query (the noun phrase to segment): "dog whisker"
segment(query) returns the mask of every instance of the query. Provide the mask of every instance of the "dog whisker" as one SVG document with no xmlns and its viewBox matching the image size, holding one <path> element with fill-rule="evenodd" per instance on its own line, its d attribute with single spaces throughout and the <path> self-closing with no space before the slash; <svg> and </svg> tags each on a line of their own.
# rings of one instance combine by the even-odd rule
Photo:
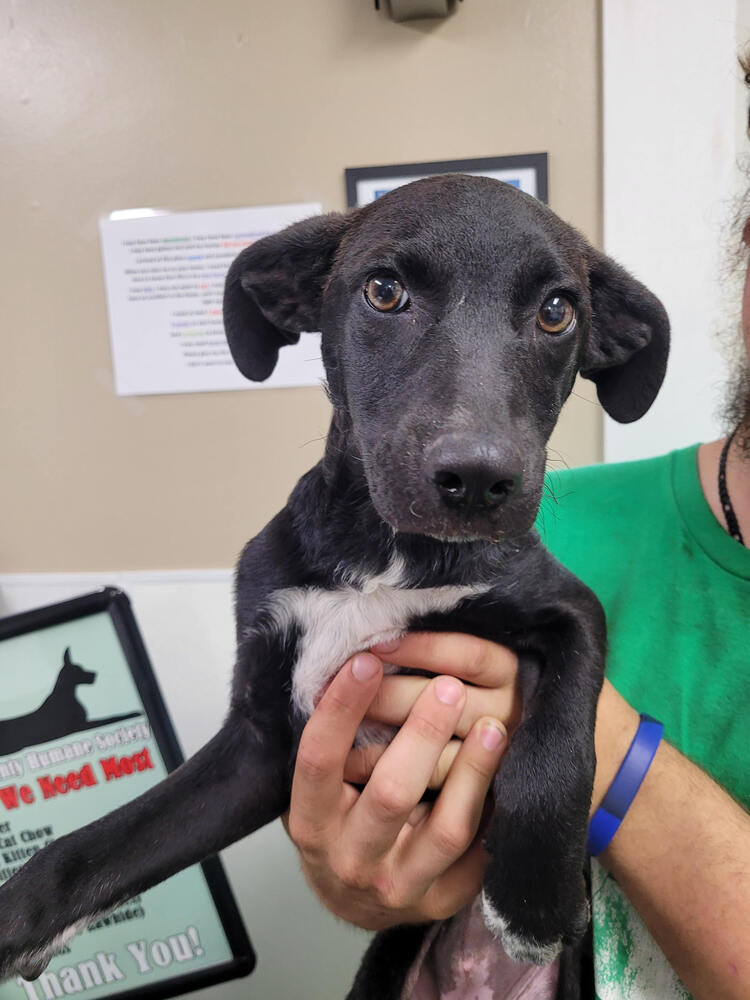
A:
<svg viewBox="0 0 750 1000">
<path fill-rule="evenodd" d="M 326 434 L 322 434 L 302 442 L 299 446 L 300 449 L 309 446 L 309 445 L 326 439 Z"/>
<path fill-rule="evenodd" d="M 599 406 L 598 401 L 590 398 L 581 393 L 574 390 L 569 394 L 584 402 L 593 406 Z"/>
<path fill-rule="evenodd" d="M 569 468 L 570 466 L 568 461 L 562 453 L 556 449 L 552 448 L 548 446 L 546 454 L 546 464 L 548 467 L 553 463 L 563 466 L 565 468 Z M 551 453 L 555 456 L 557 457 L 551 457 Z"/>
</svg>

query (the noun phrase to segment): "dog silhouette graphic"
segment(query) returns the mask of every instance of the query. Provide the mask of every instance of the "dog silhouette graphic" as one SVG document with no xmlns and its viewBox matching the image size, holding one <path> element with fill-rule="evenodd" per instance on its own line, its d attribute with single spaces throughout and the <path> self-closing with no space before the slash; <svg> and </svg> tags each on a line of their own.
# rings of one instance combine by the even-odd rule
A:
<svg viewBox="0 0 750 1000">
<path fill-rule="evenodd" d="M 69 646 L 63 654 L 63 663 L 51 692 L 38 708 L 27 714 L 7 719 L 0 719 L 0 756 L 13 754 L 25 748 L 54 740 L 82 731 L 129 719 L 142 714 L 138 711 L 90 721 L 86 708 L 76 697 L 76 689 L 79 685 L 95 683 L 97 674 L 72 661 Z"/>
</svg>

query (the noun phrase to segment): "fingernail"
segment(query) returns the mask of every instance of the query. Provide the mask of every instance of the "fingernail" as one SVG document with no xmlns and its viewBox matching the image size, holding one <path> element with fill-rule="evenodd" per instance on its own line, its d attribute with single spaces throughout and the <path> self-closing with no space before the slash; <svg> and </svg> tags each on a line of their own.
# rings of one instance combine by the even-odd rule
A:
<svg viewBox="0 0 750 1000">
<path fill-rule="evenodd" d="M 480 741 L 483 747 L 489 751 L 494 751 L 498 749 L 504 741 L 505 735 L 503 731 L 499 727 L 492 723 L 487 723 L 482 726 L 480 733 Z"/>
<path fill-rule="evenodd" d="M 456 705 L 462 696 L 463 688 L 460 682 L 453 678 L 449 677 L 440 677 L 436 682 L 436 695 L 439 701 L 447 705 Z"/>
<path fill-rule="evenodd" d="M 351 668 L 353 674 L 356 679 L 363 682 L 368 681 L 374 677 L 379 668 L 379 662 L 375 657 L 366 653 L 356 654 L 353 660 Z"/>
<path fill-rule="evenodd" d="M 378 643 L 369 648 L 375 653 L 380 654 L 390 653 L 396 650 L 400 644 L 401 640 L 398 638 Z"/>
</svg>

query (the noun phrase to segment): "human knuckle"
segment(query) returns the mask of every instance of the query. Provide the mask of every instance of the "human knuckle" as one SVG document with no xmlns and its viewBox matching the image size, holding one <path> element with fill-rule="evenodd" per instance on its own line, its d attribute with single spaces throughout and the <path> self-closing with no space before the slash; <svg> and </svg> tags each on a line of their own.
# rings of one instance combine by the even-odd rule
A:
<svg viewBox="0 0 750 1000">
<path fill-rule="evenodd" d="M 432 744 L 445 742 L 447 735 L 442 725 L 430 716 L 420 712 L 414 712 L 409 721 L 409 729 L 422 740 Z"/>
<path fill-rule="evenodd" d="M 466 653 L 462 668 L 462 677 L 470 683 L 476 683 L 482 680 L 487 672 L 489 661 L 489 651 L 490 647 L 487 641 L 474 636 L 466 636 Z"/>
<path fill-rule="evenodd" d="M 309 831 L 301 829 L 297 830 L 291 829 L 291 835 L 292 839 L 300 853 L 309 861 L 318 860 L 321 856 L 321 851 L 320 846 L 316 841 L 315 837 L 310 834 Z"/>
<path fill-rule="evenodd" d="M 322 748 L 311 741 L 309 741 L 303 745 L 301 744 L 297 755 L 295 767 L 296 772 L 307 780 L 313 782 L 321 781 L 328 776 L 331 766 L 330 756 Z"/>
<path fill-rule="evenodd" d="M 464 767 L 474 775 L 479 778 L 481 783 L 487 783 L 492 779 L 495 770 L 492 765 L 475 757 L 470 756 L 464 762 Z"/>
<path fill-rule="evenodd" d="M 342 853 L 338 853 L 335 859 L 331 859 L 329 865 L 334 875 L 345 890 L 361 896 L 366 896 L 371 900 L 377 896 L 376 884 L 378 879 L 378 868 L 366 863 L 356 851 L 349 851 Z"/>
<path fill-rule="evenodd" d="M 401 782 L 394 778 L 383 778 L 372 788 L 371 799 L 373 808 L 379 817 L 387 820 L 399 818 L 409 813 L 414 804 L 408 791 Z"/>
<path fill-rule="evenodd" d="M 447 858 L 454 858 L 462 854 L 471 843 L 471 831 L 468 823 L 461 821 L 455 821 L 451 823 L 437 823 L 432 830 L 432 841 L 438 853 Z"/>
<path fill-rule="evenodd" d="M 334 715 L 340 716 L 346 714 L 352 709 L 349 701 L 339 693 L 335 687 L 330 687 L 326 693 L 325 702 L 326 711 Z"/>
<path fill-rule="evenodd" d="M 404 908 L 406 904 L 406 892 L 399 886 L 390 873 L 380 872 L 374 875 L 371 883 L 377 904 L 389 910 L 399 910 Z"/>
<path fill-rule="evenodd" d="M 355 859 L 346 857 L 339 857 L 332 864 L 332 869 L 336 877 L 343 887 L 350 890 L 362 890 L 367 887 L 368 881 L 366 874 L 362 868 Z"/>
<path fill-rule="evenodd" d="M 297 847 L 305 853 L 321 853 L 324 846 L 324 837 L 321 828 L 310 821 L 308 817 L 300 815 L 292 808 L 289 813 L 287 824 L 287 830 L 290 837 Z"/>
<path fill-rule="evenodd" d="M 296 821 L 290 816 L 289 827 L 289 833 L 290 837 L 299 851 L 309 860 L 320 858 L 324 852 L 321 840 L 320 832 L 312 829 L 309 824 Z"/>
</svg>

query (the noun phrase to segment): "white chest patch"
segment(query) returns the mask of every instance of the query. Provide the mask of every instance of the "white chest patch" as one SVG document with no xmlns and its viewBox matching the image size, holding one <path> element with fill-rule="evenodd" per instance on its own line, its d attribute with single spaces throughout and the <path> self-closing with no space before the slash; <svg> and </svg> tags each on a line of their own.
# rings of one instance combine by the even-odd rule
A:
<svg viewBox="0 0 750 1000">
<path fill-rule="evenodd" d="M 356 580 L 353 584 L 330 590 L 311 588 L 291 588 L 275 592 L 271 597 L 269 610 L 281 629 L 297 625 L 302 632 L 293 673 L 293 702 L 306 718 L 313 712 L 316 697 L 349 657 L 378 642 L 387 641 L 403 634 L 412 620 L 430 613 L 451 611 L 462 599 L 486 592 L 490 585 L 445 586 L 430 588 L 404 588 L 400 585 L 404 577 L 403 561 L 398 556 L 384 574 Z"/>
</svg>

